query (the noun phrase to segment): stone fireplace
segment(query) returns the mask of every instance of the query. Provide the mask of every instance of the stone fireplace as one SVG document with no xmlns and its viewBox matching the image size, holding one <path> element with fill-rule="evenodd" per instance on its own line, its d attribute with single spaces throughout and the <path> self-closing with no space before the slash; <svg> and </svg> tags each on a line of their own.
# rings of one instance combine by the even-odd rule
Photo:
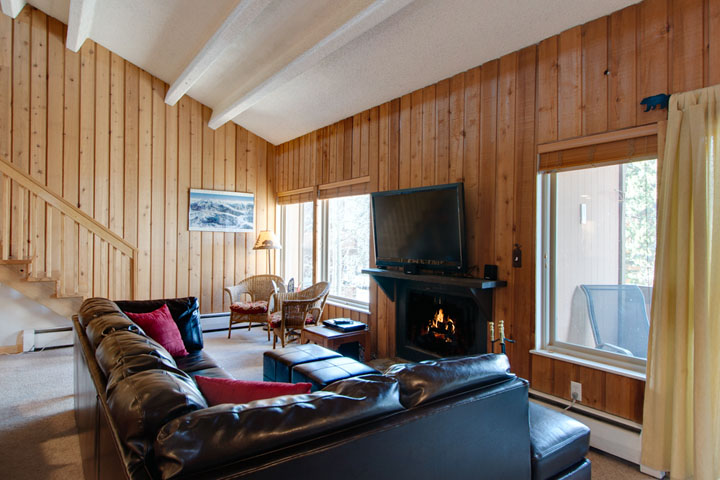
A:
<svg viewBox="0 0 720 480">
<path fill-rule="evenodd" d="M 371 274 L 389 298 L 396 303 L 396 355 L 407 360 L 416 361 L 453 356 L 485 353 L 487 349 L 487 326 L 492 317 L 492 293 L 494 288 L 504 286 L 506 282 L 454 276 L 407 274 L 403 272 L 377 269 L 368 269 L 363 272 Z"/>
</svg>

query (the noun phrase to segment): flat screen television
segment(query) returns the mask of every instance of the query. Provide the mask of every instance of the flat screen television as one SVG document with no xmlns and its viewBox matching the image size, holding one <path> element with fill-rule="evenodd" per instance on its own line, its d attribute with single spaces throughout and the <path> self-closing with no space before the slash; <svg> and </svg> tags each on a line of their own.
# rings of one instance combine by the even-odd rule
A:
<svg viewBox="0 0 720 480">
<path fill-rule="evenodd" d="M 371 195 L 376 259 L 376 266 L 416 266 L 422 269 L 431 269 L 462 273 L 467 269 L 464 217 L 464 196 L 462 183 L 451 184 L 374 193 Z"/>
</svg>

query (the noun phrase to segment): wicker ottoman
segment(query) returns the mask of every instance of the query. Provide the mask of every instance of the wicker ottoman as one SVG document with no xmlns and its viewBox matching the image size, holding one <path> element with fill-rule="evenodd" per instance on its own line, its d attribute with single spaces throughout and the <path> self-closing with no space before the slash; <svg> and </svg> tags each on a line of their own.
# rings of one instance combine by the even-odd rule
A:
<svg viewBox="0 0 720 480">
<path fill-rule="evenodd" d="M 366 374 L 381 373 L 371 367 L 348 357 L 339 357 L 297 365 L 292 369 L 291 378 L 292 383 L 305 382 L 310 382 L 312 385 L 312 391 L 320 390 L 331 383 L 343 379 Z"/>
<path fill-rule="evenodd" d="M 318 345 L 312 344 L 306 344 L 286 348 L 279 350 L 270 350 L 263 353 L 263 381 L 286 382 L 290 382 L 292 368 L 298 365 L 332 358 L 341 357 L 341 354 Z"/>
</svg>

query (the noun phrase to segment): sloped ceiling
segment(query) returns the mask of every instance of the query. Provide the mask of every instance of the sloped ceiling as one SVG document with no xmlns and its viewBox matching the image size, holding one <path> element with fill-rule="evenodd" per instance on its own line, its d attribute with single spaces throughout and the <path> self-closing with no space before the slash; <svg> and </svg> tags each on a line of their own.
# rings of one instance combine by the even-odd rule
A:
<svg viewBox="0 0 720 480">
<path fill-rule="evenodd" d="M 215 0 L 29 0 L 31 5 L 68 24 L 68 47 L 75 49 L 88 37 L 170 84 L 167 101 L 172 104 L 185 93 L 214 109 L 210 125 L 215 128 L 230 120 L 276 144 L 281 143 L 376 105 L 534 43 L 566 29 L 623 8 L 637 0 Z M 25 4 L 24 0 L 2 0 L 3 12 L 11 15 Z"/>
</svg>

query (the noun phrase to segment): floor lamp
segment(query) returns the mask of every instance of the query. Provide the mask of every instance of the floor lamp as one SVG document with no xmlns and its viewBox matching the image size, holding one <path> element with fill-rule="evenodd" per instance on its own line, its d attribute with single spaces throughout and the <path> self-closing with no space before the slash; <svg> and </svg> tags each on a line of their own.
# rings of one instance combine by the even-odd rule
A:
<svg viewBox="0 0 720 480">
<path fill-rule="evenodd" d="M 269 230 L 265 230 L 260 232 L 258 237 L 252 250 L 273 250 L 282 248 L 279 239 L 275 233 Z M 267 257 L 267 262 L 268 266 L 267 271 L 268 274 L 272 274 L 270 267 L 271 267 L 270 256 L 270 252 L 268 252 Z"/>
</svg>

